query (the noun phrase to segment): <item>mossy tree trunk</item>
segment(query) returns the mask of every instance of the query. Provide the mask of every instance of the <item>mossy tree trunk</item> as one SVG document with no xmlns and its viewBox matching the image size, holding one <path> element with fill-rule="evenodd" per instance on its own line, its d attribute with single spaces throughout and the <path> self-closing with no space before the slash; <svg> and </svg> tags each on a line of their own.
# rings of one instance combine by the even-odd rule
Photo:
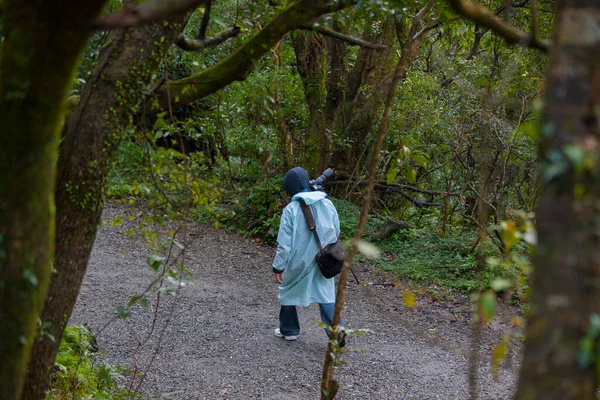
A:
<svg viewBox="0 0 600 400">
<path fill-rule="evenodd" d="M 369 21 L 366 25 L 362 39 L 366 42 L 388 45 L 385 51 L 362 47 L 359 51 L 354 67 L 349 70 L 344 59 L 347 51 L 347 45 L 339 40 L 315 34 L 296 33 L 295 48 L 299 74 L 305 89 L 305 96 L 310 115 L 307 127 L 307 166 L 312 174 L 319 173 L 328 166 L 336 165 L 348 168 L 355 165 L 365 147 L 365 140 L 374 125 L 385 98 L 385 89 L 390 85 L 394 59 L 398 43 L 396 39 L 396 25 L 393 17 L 380 22 L 377 34 L 372 31 L 373 22 Z M 348 150 L 336 149 L 333 142 L 333 136 L 339 136 L 352 144 Z"/>
<path fill-rule="evenodd" d="M 49 332 L 55 337 L 55 341 L 42 337 L 35 342 L 30 363 L 26 386 L 22 399 L 35 400 L 42 398 L 49 385 L 50 372 L 55 360 L 60 341 L 76 300 L 96 235 L 103 207 L 106 178 L 116 150 L 131 124 L 164 57 L 183 27 L 186 15 L 166 23 L 159 23 L 149 26 L 111 32 L 107 47 L 100 54 L 98 63 L 82 93 L 78 105 L 68 119 L 58 162 L 56 193 L 56 254 L 54 264 L 56 272 L 52 277 L 41 318 L 45 322 L 50 322 Z"/>
<path fill-rule="evenodd" d="M 347 89 L 343 113 L 343 117 L 337 125 L 338 135 L 351 145 L 343 154 L 344 166 L 348 169 L 358 166 L 361 159 L 366 160 L 369 134 L 378 120 L 379 113 L 382 108 L 392 78 L 394 58 L 399 46 L 397 38 L 397 33 L 401 26 L 394 18 L 388 18 L 378 23 L 376 30 L 371 22 L 366 23 L 363 35 L 363 40 L 388 45 L 386 50 L 376 50 L 364 48 L 360 49 L 354 68 L 350 71 L 347 81 Z"/>
<path fill-rule="evenodd" d="M 0 137 L 0 322 L 0 399 L 18 399 L 21 393 L 31 349 L 37 329 L 36 321 L 42 306 L 50 278 L 54 248 L 54 187 L 59 134 L 62 114 L 79 55 L 85 45 L 90 21 L 97 16 L 104 0 L 76 1 L 24 1 L 4 0 L 2 6 L 4 39 L 0 72 L 0 119 L 2 126 Z"/>
<path fill-rule="evenodd" d="M 327 49 L 327 76 L 326 87 L 327 93 L 323 115 L 324 119 L 323 145 L 320 153 L 319 162 L 319 174 L 329 166 L 333 164 L 331 158 L 333 147 L 333 140 L 338 117 L 341 113 L 347 82 L 348 67 L 346 61 L 348 54 L 348 46 L 346 43 L 331 37 L 326 37 Z M 333 22 L 333 29 L 338 32 L 340 28 L 335 20 Z"/>
<path fill-rule="evenodd" d="M 516 399 L 596 399 L 598 379 L 598 338 L 590 329 L 590 318 L 600 312 L 600 203 L 600 45 L 600 3 L 595 0 L 564 0 L 557 3 L 555 43 L 551 51 L 545 99 L 545 112 L 540 129 L 541 175 L 544 179 L 542 195 L 539 199 L 536 212 L 538 224 L 539 242 L 534 260 L 533 295 L 530 315 L 527 325 L 527 340 Z M 589 346 L 581 346 L 582 342 L 587 337 Z"/>
<path fill-rule="evenodd" d="M 321 34 L 313 32 L 301 32 L 296 32 L 294 46 L 297 62 L 297 69 L 303 83 L 306 103 L 309 111 L 309 119 L 305 137 L 304 161 L 305 167 L 311 176 L 317 176 L 320 158 L 326 144 L 324 140 L 325 134 L 325 122 L 324 107 L 327 94 L 326 90 L 327 82 L 326 76 L 327 68 L 327 48 L 325 39 Z"/>
<path fill-rule="evenodd" d="M 249 72 L 254 62 L 273 46 L 288 32 L 300 24 L 326 13 L 333 12 L 353 4 L 352 0 L 324 4 L 318 0 L 301 0 L 291 5 L 254 37 L 221 62 L 203 72 L 176 82 L 165 84 L 149 99 L 144 100 L 154 72 L 183 27 L 186 16 L 167 23 L 159 23 L 146 27 L 112 32 L 109 46 L 102 51 L 97 66 L 83 92 L 76 108 L 68 120 L 59 159 L 56 190 L 56 258 L 54 266 L 58 272 L 52 278 L 42 317 L 43 322 L 50 322 L 50 333 L 56 337 L 56 343 L 43 338 L 35 343 L 33 351 L 34 357 L 30 362 L 24 399 L 40 399 L 48 387 L 50 371 L 55 359 L 59 343 L 77 297 L 94 241 L 103 205 L 103 197 L 108 168 L 125 131 L 139 111 L 139 106 L 143 101 L 147 111 L 182 106 L 201 99 L 237 80 L 242 80 Z"/>
</svg>

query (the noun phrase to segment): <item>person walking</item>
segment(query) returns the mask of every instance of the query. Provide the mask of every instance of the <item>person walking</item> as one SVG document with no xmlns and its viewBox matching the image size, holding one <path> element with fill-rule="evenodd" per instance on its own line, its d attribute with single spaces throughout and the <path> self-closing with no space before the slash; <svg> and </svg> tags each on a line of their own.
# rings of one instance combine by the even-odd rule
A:
<svg viewBox="0 0 600 400">
<path fill-rule="evenodd" d="M 300 332 L 300 326 L 296 306 L 308 306 L 314 303 L 319 304 L 322 321 L 329 326 L 332 326 L 335 298 L 335 280 L 325 278 L 317 265 L 316 258 L 319 251 L 316 241 L 305 220 L 299 201 L 303 201 L 310 207 L 315 220 L 316 229 L 323 247 L 336 241 L 340 232 L 340 223 L 336 208 L 324 192 L 310 190 L 308 174 L 302 167 L 295 167 L 286 174 L 283 181 L 284 186 L 292 201 L 283 209 L 277 240 L 277 252 L 272 266 L 278 286 L 278 296 L 281 307 L 279 317 L 279 328 L 275 330 L 275 335 L 289 341 L 296 340 Z M 345 344 L 345 335 L 341 335 L 339 344 L 342 348 Z"/>
</svg>

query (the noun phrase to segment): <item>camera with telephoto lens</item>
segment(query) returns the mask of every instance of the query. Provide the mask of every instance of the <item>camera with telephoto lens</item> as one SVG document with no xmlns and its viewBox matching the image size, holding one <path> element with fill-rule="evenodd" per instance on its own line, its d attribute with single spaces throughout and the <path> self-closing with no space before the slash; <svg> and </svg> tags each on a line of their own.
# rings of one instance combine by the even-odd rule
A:
<svg viewBox="0 0 600 400">
<path fill-rule="evenodd" d="M 322 186 L 326 180 L 330 179 L 334 176 L 334 172 L 331 168 L 327 168 L 322 174 L 322 175 L 315 179 L 309 181 L 309 186 L 312 191 L 320 191 L 323 189 Z"/>
</svg>

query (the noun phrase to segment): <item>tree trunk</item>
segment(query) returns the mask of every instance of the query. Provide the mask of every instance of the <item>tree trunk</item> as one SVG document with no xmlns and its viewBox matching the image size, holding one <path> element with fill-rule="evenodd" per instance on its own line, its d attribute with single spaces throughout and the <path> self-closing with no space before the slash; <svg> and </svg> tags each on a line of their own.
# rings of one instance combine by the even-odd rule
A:
<svg viewBox="0 0 600 400">
<path fill-rule="evenodd" d="M 386 50 L 378 50 L 361 48 L 354 68 L 348 76 L 348 84 L 342 120 L 338 122 L 338 131 L 340 136 L 351 141 L 352 145 L 348 152 L 345 162 L 345 168 L 351 171 L 363 154 L 366 145 L 365 141 L 374 125 L 378 120 L 378 115 L 383 105 L 388 88 L 391 83 L 393 72 L 393 63 L 398 46 L 397 33 L 397 26 L 393 17 L 381 22 L 380 31 L 376 34 L 372 33 L 372 21 L 367 23 L 363 39 L 370 42 L 384 44 L 388 46 Z"/>
<path fill-rule="evenodd" d="M 0 137 L 0 322 L 0 353 L 2 357 L 0 364 L 0 399 L 18 399 L 21 393 L 36 329 L 36 324 L 50 280 L 54 247 L 54 206 L 53 197 L 59 134 L 62 115 L 78 57 L 86 42 L 89 22 L 100 12 L 103 0 L 90 0 L 83 4 L 77 1 L 23 1 L 5 0 L 3 4 L 3 24 L 4 36 L 0 73 L 0 119 L 3 125 Z"/>
<path fill-rule="evenodd" d="M 274 100 L 274 115 L 275 128 L 278 134 L 277 144 L 278 152 L 283 172 L 292 168 L 293 146 L 292 139 L 289 133 L 287 125 L 284 116 L 284 111 L 281 106 L 279 80 L 276 80 L 272 85 L 272 90 L 271 94 Z M 279 71 L 280 69 L 280 58 L 281 40 L 273 49 L 274 70 Z"/>
<path fill-rule="evenodd" d="M 597 26 L 600 15 L 600 3 L 595 0 L 566 0 L 558 2 L 556 23 L 555 44 L 551 52 L 547 83 L 545 112 L 541 126 L 540 144 L 542 164 L 541 172 L 544 182 L 536 213 L 538 224 L 539 242 L 534 260 L 533 295 L 531 313 L 527 325 L 527 340 L 516 399 L 596 399 L 598 360 L 598 338 L 590 329 L 590 317 L 600 311 L 600 291 L 598 285 L 600 277 L 600 214 L 599 210 L 600 190 L 598 159 L 600 160 L 599 126 L 600 88 L 600 31 Z M 579 358 L 587 353 L 579 345 L 587 335 L 594 347 L 587 350 L 590 361 L 578 366 Z"/>
<path fill-rule="evenodd" d="M 323 115 L 324 119 L 323 145 L 319 159 L 319 173 L 323 171 L 332 164 L 331 155 L 334 131 L 337 123 L 337 119 L 344 101 L 344 93 L 347 81 L 347 67 L 346 63 L 347 53 L 347 44 L 339 40 L 329 37 L 326 38 L 327 50 L 327 74 L 326 87 L 327 93 Z M 333 25 L 333 29 L 339 31 L 339 25 L 334 20 Z"/>
<path fill-rule="evenodd" d="M 305 144 L 305 167 L 311 176 L 318 174 L 320 158 L 325 146 L 324 139 L 325 121 L 323 110 L 327 94 L 326 89 L 326 59 L 327 55 L 325 38 L 320 34 L 312 32 L 297 32 L 294 44 L 297 62 L 297 69 L 304 86 L 305 99 L 309 110 L 309 119 Z"/>
<path fill-rule="evenodd" d="M 126 130 L 130 126 L 156 70 L 183 27 L 186 16 L 181 16 L 173 21 L 129 30 L 116 30 L 110 33 L 109 44 L 101 53 L 97 64 L 76 108 L 68 120 L 59 157 L 56 191 L 56 254 L 54 265 L 56 272 L 52 277 L 41 318 L 43 322 L 50 322 L 49 332 L 57 339 L 40 338 L 35 343 L 29 368 L 26 386 L 22 399 L 39 400 L 48 388 L 50 375 L 62 336 L 76 301 L 94 241 L 102 212 L 107 174 L 113 158 Z"/>
</svg>

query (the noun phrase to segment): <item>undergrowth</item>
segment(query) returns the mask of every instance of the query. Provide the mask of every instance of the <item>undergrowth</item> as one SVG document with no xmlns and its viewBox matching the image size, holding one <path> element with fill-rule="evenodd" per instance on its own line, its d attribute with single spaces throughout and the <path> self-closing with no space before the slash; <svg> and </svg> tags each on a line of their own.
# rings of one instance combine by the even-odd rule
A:
<svg viewBox="0 0 600 400">
<path fill-rule="evenodd" d="M 97 399 L 121 399 L 132 398 L 135 394 L 124 390 L 121 385 L 124 379 L 125 370 L 118 366 L 97 363 L 96 353 L 97 347 L 93 335 L 84 325 L 70 325 L 66 329 L 60 345 L 52 377 L 51 388 L 46 396 L 46 400 Z"/>
<path fill-rule="evenodd" d="M 445 235 L 426 229 L 402 230 L 378 244 L 383 253 L 382 258 L 374 262 L 385 270 L 396 272 L 400 277 L 407 278 L 422 283 L 435 284 L 465 292 L 470 292 L 478 287 L 477 278 L 477 268 L 475 256 L 470 250 L 475 238 L 473 234 L 465 234 L 465 232 L 451 232 Z"/>
<path fill-rule="evenodd" d="M 184 186 L 188 185 L 188 200 L 193 199 L 194 206 L 191 217 L 195 221 L 207 223 L 260 240 L 269 245 L 275 245 L 282 211 L 290 200 L 284 189 L 282 176 L 266 177 L 256 180 L 243 174 L 224 176 L 222 170 L 217 169 L 210 173 L 202 164 L 202 157 L 194 160 L 193 156 L 188 163 L 189 179 L 186 184 L 181 154 L 171 149 L 155 149 L 128 141 L 121 145 L 115 167 L 109 178 L 109 196 L 119 199 L 126 197 L 146 198 L 150 206 L 160 206 L 166 201 L 180 209 L 184 202 Z M 501 263 L 489 264 L 479 277 L 475 256 L 477 248 L 473 249 L 476 232 L 457 229 L 439 232 L 435 229 L 436 223 L 429 224 L 420 219 L 421 227 L 403 230 L 375 243 L 383 253 L 381 258 L 370 262 L 403 278 L 409 279 L 425 285 L 437 285 L 467 293 L 479 289 L 488 290 L 495 278 L 514 279 L 518 274 Z M 342 240 L 350 240 L 356 233 L 361 209 L 347 200 L 331 197 L 340 218 L 341 235 Z M 368 217 L 363 236 L 367 240 L 393 220 L 390 216 L 380 213 L 371 213 Z M 483 241 L 485 257 L 499 256 L 499 251 Z"/>
</svg>

